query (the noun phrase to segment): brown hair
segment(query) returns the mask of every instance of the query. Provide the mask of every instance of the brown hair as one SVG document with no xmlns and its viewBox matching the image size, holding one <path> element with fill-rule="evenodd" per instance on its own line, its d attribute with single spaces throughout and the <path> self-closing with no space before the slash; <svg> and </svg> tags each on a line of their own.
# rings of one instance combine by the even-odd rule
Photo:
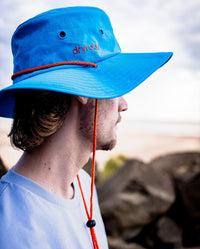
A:
<svg viewBox="0 0 200 249">
<path fill-rule="evenodd" d="M 12 145 L 25 151 L 30 151 L 40 145 L 44 141 L 46 137 L 56 132 L 62 124 L 66 114 L 70 107 L 71 103 L 71 95 L 66 94 L 57 92 L 53 92 L 44 90 L 21 90 L 15 92 L 15 102 L 14 119 L 12 127 L 9 135 L 11 140 Z"/>
</svg>

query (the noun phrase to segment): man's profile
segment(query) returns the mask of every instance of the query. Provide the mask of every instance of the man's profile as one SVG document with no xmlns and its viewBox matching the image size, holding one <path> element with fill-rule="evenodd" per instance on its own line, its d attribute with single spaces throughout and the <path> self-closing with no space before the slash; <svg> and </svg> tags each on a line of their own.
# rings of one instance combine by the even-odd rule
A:
<svg viewBox="0 0 200 249">
<path fill-rule="evenodd" d="M 120 113 L 127 110 L 128 106 L 123 96 L 135 88 L 171 58 L 172 52 L 160 53 L 122 53 L 119 45 L 116 39 L 108 16 L 100 9 L 92 7 L 71 7 L 51 10 L 36 16 L 26 21 L 17 28 L 12 38 L 12 49 L 14 60 L 13 84 L 1 90 L 0 95 L 0 116 L 4 117 L 13 118 L 13 124 L 9 135 L 14 146 L 24 151 L 20 159 L 0 181 L 0 247 L 5 249 L 38 248 L 86 248 L 108 248 L 105 231 L 99 208 L 97 196 L 94 184 L 95 150 L 112 150 L 117 142 L 117 125 L 121 119 Z M 87 162 L 93 151 L 93 169 L 91 178 L 81 169 Z M 8 240 L 8 234 L 12 235 Z"/>
</svg>

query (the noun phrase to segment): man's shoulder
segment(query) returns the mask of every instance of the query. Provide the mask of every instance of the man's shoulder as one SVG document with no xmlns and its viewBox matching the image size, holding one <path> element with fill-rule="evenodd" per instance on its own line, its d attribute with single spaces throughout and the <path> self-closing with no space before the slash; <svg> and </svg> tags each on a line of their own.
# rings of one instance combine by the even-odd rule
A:
<svg viewBox="0 0 200 249">
<path fill-rule="evenodd" d="M 0 200 L 2 196 L 6 189 L 8 185 L 8 183 L 4 182 L 3 179 L 0 179 Z M 0 201 L 0 203 L 1 203 L 1 202 Z"/>
<path fill-rule="evenodd" d="M 9 181 L 7 181 L 7 178 L 9 174 L 9 170 L 7 173 L 0 178 L 0 199 L 7 191 L 8 193 L 9 185 Z"/>
</svg>

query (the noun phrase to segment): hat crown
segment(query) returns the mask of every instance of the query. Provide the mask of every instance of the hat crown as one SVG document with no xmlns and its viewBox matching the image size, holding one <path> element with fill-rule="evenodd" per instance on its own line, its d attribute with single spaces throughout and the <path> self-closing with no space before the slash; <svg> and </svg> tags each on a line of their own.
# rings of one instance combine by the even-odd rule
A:
<svg viewBox="0 0 200 249">
<path fill-rule="evenodd" d="M 76 61 L 97 62 L 105 59 L 118 53 L 121 51 L 118 43 L 113 33 L 113 30 L 108 16 L 100 9 L 92 7 L 69 7 L 67 8 L 63 8 L 51 10 L 36 16 L 21 24 L 16 30 L 12 38 L 12 49 L 14 60 L 14 73 L 28 69 L 45 65 L 67 61 Z"/>
</svg>

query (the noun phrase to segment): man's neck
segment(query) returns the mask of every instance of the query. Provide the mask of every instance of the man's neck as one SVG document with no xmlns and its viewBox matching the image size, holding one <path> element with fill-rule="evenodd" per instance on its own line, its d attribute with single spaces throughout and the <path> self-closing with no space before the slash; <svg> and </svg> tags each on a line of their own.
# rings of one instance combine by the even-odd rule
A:
<svg viewBox="0 0 200 249">
<path fill-rule="evenodd" d="M 76 127 L 78 123 L 73 121 L 73 117 L 70 116 L 70 120 L 65 120 L 63 125 L 56 133 L 49 137 L 47 139 L 44 143 L 37 148 L 30 152 L 25 152 L 14 168 L 14 171 L 34 181 L 55 194 L 63 198 L 69 199 L 73 199 L 74 192 L 72 183 L 78 172 L 87 162 L 90 156 L 91 150 L 91 143 L 79 137 L 78 131 Z"/>
</svg>

